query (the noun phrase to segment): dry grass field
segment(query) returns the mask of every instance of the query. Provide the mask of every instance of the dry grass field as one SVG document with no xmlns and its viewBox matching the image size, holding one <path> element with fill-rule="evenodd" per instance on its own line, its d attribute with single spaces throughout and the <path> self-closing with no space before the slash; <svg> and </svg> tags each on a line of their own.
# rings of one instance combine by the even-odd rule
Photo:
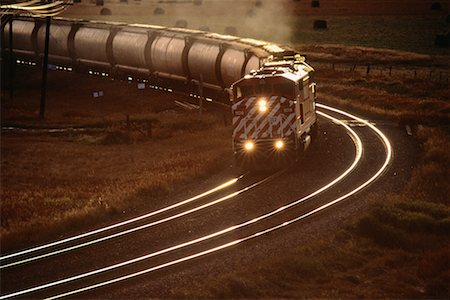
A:
<svg viewBox="0 0 450 300">
<path fill-rule="evenodd" d="M 246 1 L 238 0 L 204 0 L 201 5 L 195 5 L 189 1 L 147 1 L 125 4 L 109 3 L 105 1 L 105 6 L 85 5 L 75 5 L 65 12 L 63 16 L 93 20 L 103 20 L 171 26 L 178 26 L 246 37 L 262 39 L 279 43 L 299 43 L 303 45 L 337 44 L 392 49 L 432 54 L 448 54 L 448 49 L 435 47 L 434 42 L 437 34 L 445 34 L 448 29 L 447 17 L 450 5 L 450 1 L 416 0 L 320 0 L 320 7 L 315 8 L 311 7 L 311 1 L 273 0 Z M 317 30 L 312 27 L 315 19 L 327 20 L 328 26 L 327 30 Z M 432 10 L 433 2 L 439 2 L 442 7 L 438 10 Z M 101 15 L 102 8 L 110 10 L 111 15 Z"/>
<path fill-rule="evenodd" d="M 172 191 L 178 186 L 224 168 L 230 161 L 229 127 L 225 127 L 222 114 L 206 113 L 200 121 L 198 112 L 187 113 L 174 108 L 175 95 L 158 93 L 151 90 L 138 90 L 134 84 L 104 80 L 68 73 L 50 73 L 46 121 L 38 121 L 39 82 L 31 76 L 16 83 L 17 92 L 13 101 L 2 99 L 2 124 L 53 128 L 86 125 L 93 126 L 101 130 L 50 132 L 46 131 L 28 132 L 15 132 L 3 131 L 1 139 L 1 235 L 2 247 L 29 242 L 98 222 L 141 204 L 155 199 Z M 132 128 L 127 131 L 126 114 L 131 120 L 152 121 L 151 137 L 146 136 L 146 128 L 141 129 L 143 133 Z M 92 98 L 92 91 L 104 90 L 104 97 Z M 26 69 L 18 69 L 18 78 L 25 78 Z M 71 82 L 71 86 L 61 87 L 62 82 Z"/>
</svg>

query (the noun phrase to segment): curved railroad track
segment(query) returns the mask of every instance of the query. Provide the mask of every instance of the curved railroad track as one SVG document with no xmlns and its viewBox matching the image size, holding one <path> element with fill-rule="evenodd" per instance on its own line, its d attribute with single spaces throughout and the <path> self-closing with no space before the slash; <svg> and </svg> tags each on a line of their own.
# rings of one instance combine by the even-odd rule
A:
<svg viewBox="0 0 450 300">
<path fill-rule="evenodd" d="M 388 139 L 378 128 L 369 122 L 346 112 L 317 103 L 321 120 L 321 136 L 296 168 L 285 170 L 269 175 L 242 175 L 200 194 L 137 217 L 48 244 L 0 256 L 2 289 L 0 299 L 17 297 L 36 298 L 57 298 L 75 295 L 79 297 L 118 297 L 131 296 L 120 282 L 146 287 L 147 297 L 165 297 L 161 286 L 166 286 L 168 279 L 165 270 L 173 276 L 177 273 L 189 272 L 212 273 L 234 266 L 233 260 L 238 261 L 251 256 L 257 258 L 272 249 L 271 244 L 280 246 L 289 235 L 289 227 L 293 231 L 309 217 L 313 217 L 344 201 L 355 200 L 355 194 L 366 188 L 384 173 L 393 158 L 392 148 Z M 260 253 L 254 253 L 241 245 L 255 245 Z M 148 288 L 148 279 L 153 282 Z M 358 125 L 351 128 L 348 123 Z"/>
</svg>

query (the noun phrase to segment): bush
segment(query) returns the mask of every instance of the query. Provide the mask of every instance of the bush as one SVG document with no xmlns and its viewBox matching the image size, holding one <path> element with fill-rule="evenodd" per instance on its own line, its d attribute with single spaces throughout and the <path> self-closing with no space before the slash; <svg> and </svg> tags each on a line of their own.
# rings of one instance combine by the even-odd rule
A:
<svg viewBox="0 0 450 300">
<path fill-rule="evenodd" d="M 100 12 L 100 15 L 112 15 L 112 13 L 110 9 L 108 8 L 102 8 Z"/>
<path fill-rule="evenodd" d="M 175 24 L 175 27 L 183 28 L 187 28 L 188 24 L 186 20 L 182 19 L 183 20 L 177 20 Z"/>
<path fill-rule="evenodd" d="M 313 27 L 315 29 L 327 29 L 327 21 L 325 20 L 314 20 Z"/>
<path fill-rule="evenodd" d="M 226 33 L 224 34 L 236 36 L 238 32 L 236 28 L 237 27 L 231 26 L 227 26 L 229 27 L 226 27 L 224 31 Z"/>
<path fill-rule="evenodd" d="M 163 15 L 165 14 L 165 10 L 164 9 L 160 7 L 156 7 L 153 12 L 154 15 Z"/>
<path fill-rule="evenodd" d="M 441 3 L 437 2 L 433 2 L 435 3 L 432 3 L 431 8 L 433 10 L 441 10 L 442 8 Z"/>
<path fill-rule="evenodd" d="M 435 43 L 435 46 L 444 48 L 448 48 L 450 44 L 450 34 L 448 33 L 446 34 L 440 34 L 436 35 L 434 45 Z"/>
<path fill-rule="evenodd" d="M 367 215 L 359 220 L 357 224 L 357 228 L 360 233 L 366 236 L 374 241 L 378 244 L 383 246 L 392 247 L 402 247 L 408 246 L 408 238 L 403 231 L 396 228 L 390 225 L 385 224 L 379 221 L 378 219 L 371 215 Z"/>
<path fill-rule="evenodd" d="M 199 29 L 199 30 L 204 31 L 210 31 L 210 27 L 206 25 L 202 25 L 204 26 L 200 26 Z"/>
<path fill-rule="evenodd" d="M 314 8 L 319 8 L 320 6 L 320 1 L 318 0 L 312 0 L 311 3 L 311 7 Z"/>
<path fill-rule="evenodd" d="M 103 6 L 104 4 L 104 0 L 96 0 L 96 6 Z"/>
</svg>

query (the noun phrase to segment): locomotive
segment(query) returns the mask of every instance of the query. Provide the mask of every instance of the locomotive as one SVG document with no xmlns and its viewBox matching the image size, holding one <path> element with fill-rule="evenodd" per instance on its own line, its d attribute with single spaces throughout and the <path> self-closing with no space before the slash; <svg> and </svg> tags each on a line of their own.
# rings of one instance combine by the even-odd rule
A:
<svg viewBox="0 0 450 300">
<path fill-rule="evenodd" d="M 317 131 L 315 107 L 316 85 L 312 79 L 313 68 L 305 62 L 305 58 L 296 53 L 292 52 L 269 58 L 259 70 L 253 71 L 232 85 L 232 103 L 233 149 L 235 164 L 239 166 L 260 168 L 286 164 L 298 159 L 300 153 L 310 146 L 311 139 Z"/>
<path fill-rule="evenodd" d="M 50 31 L 49 63 L 57 70 L 84 72 L 93 75 L 123 79 L 131 81 L 148 82 L 150 86 L 169 91 L 177 90 L 198 98 L 199 90 L 209 99 L 228 101 L 231 86 L 233 129 L 233 150 L 236 163 L 244 166 L 250 163 L 258 163 L 262 161 L 289 162 L 298 158 L 300 152 L 308 147 L 316 130 L 315 97 L 315 84 L 312 79 L 313 68 L 306 63 L 305 59 L 293 50 L 269 42 L 182 28 L 171 28 L 160 26 L 59 18 L 53 18 Z M 37 65 L 44 54 L 45 25 L 42 19 L 30 17 L 16 17 L 12 22 L 1 22 L 2 55 L 12 50 L 17 63 Z M 9 45 L 11 26 L 13 44 Z"/>
</svg>

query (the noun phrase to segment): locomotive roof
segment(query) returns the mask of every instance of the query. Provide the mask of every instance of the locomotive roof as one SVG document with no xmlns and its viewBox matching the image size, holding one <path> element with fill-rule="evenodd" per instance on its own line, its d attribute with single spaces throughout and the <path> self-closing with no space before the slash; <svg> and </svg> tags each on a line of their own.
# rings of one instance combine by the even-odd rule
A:
<svg viewBox="0 0 450 300">
<path fill-rule="evenodd" d="M 309 72 L 313 70 L 310 66 L 305 63 L 300 61 L 275 61 L 271 62 L 266 62 L 261 69 L 252 72 L 246 75 L 241 79 L 236 82 L 237 83 L 241 82 L 245 80 L 254 79 L 264 79 L 268 78 L 281 77 L 291 81 L 295 82 L 299 81 L 305 77 L 308 76 Z"/>
</svg>

